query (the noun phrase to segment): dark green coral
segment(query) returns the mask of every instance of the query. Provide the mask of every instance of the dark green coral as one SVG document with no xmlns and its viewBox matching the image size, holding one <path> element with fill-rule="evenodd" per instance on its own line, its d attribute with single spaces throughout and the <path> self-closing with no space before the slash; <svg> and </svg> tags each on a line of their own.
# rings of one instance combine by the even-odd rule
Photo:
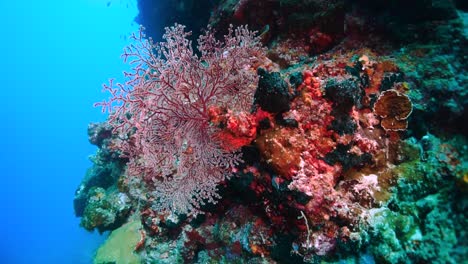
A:
<svg viewBox="0 0 468 264">
<path fill-rule="evenodd" d="M 129 198 L 124 194 L 113 188 L 106 191 L 102 188 L 98 187 L 92 187 L 88 193 L 87 205 L 85 207 L 83 216 L 81 219 L 80 225 L 90 231 L 94 230 L 95 228 L 101 233 L 108 230 L 112 230 L 124 223 L 128 215 L 130 208 Z"/>
<path fill-rule="evenodd" d="M 443 143 L 440 139 L 428 134 L 424 139 L 418 142 L 412 138 L 405 143 L 413 147 L 408 149 L 420 149 L 420 158 L 409 154 L 410 159 L 406 160 L 395 169 L 399 176 L 398 182 L 394 189 L 394 194 L 386 207 L 371 210 L 371 242 L 370 249 L 378 263 L 461 263 L 468 252 L 468 238 L 465 228 L 468 224 L 468 196 L 457 184 L 457 179 L 468 171 L 466 164 L 468 156 L 462 139 L 456 138 L 447 143 Z"/>
</svg>

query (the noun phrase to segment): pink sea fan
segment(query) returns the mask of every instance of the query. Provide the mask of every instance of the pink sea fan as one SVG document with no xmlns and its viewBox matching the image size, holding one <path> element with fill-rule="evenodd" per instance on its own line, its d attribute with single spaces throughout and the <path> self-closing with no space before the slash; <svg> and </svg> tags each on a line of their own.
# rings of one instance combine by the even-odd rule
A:
<svg viewBox="0 0 468 264">
<path fill-rule="evenodd" d="M 242 161 L 238 152 L 223 150 L 214 135 L 220 129 L 209 123 L 209 108 L 220 107 L 236 112 L 249 111 L 253 100 L 253 96 L 258 80 L 254 67 L 258 60 L 264 53 L 259 38 L 245 27 L 235 29 L 231 26 L 223 41 L 216 40 L 213 33 L 210 29 L 203 35 L 199 37 L 198 44 L 199 56 L 194 52 L 188 37 L 190 33 L 185 31 L 184 25 L 177 25 L 167 28 L 164 36 L 165 42 L 157 43 L 147 40 L 141 30 L 138 35 L 133 36 L 136 44 L 127 47 L 122 56 L 134 66 L 132 71 L 124 73 L 128 80 L 125 84 L 109 85 L 103 87 L 112 94 L 110 100 L 95 104 L 110 112 L 109 121 L 114 128 L 114 132 L 122 139 L 119 149 L 129 159 L 127 173 L 131 176 L 143 177 L 153 191 L 155 203 L 153 207 L 157 210 L 196 214 L 205 202 L 215 202 L 218 197 L 216 185 L 231 175 L 232 168 Z"/>
</svg>

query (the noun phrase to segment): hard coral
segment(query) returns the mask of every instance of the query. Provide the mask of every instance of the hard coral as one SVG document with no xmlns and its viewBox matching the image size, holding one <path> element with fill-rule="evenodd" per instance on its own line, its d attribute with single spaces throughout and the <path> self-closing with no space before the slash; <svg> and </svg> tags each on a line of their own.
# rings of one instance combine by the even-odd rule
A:
<svg viewBox="0 0 468 264">
<path fill-rule="evenodd" d="M 393 89 L 383 92 L 379 97 L 376 102 L 374 106 L 374 112 L 382 118 L 381 125 L 386 131 L 398 131 L 407 129 L 408 123 L 407 118 L 409 117 L 413 109 L 411 101 L 406 95 L 399 92 Z"/>
<path fill-rule="evenodd" d="M 84 210 L 80 225 L 89 231 L 96 229 L 101 233 L 105 231 L 112 230 L 124 223 L 129 213 L 131 204 L 127 195 L 111 189 L 107 191 L 99 187 L 94 187 L 89 190 L 87 204 Z"/>
<path fill-rule="evenodd" d="M 143 235 L 142 227 L 139 220 L 132 220 L 112 232 L 107 240 L 97 251 L 93 263 L 98 264 L 114 263 L 119 264 L 136 264 L 142 262 L 141 256 L 138 255 L 135 251 L 136 246 L 140 243 Z"/>
</svg>

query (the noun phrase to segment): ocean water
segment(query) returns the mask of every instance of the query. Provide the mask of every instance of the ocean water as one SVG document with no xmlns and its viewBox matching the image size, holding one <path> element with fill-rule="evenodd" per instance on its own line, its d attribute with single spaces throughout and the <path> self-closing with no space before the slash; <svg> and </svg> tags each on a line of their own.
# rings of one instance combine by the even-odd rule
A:
<svg viewBox="0 0 468 264">
<path fill-rule="evenodd" d="M 0 33 L 1 65 L 1 90 L 2 118 L 0 133 L 2 187 L 0 193 L 0 263 L 14 264 L 27 263 L 90 263 L 95 249 L 105 240 L 106 236 L 87 232 L 79 226 L 79 219 L 73 215 L 73 195 L 86 170 L 91 164 L 87 157 L 96 150 L 87 140 L 87 123 L 106 119 L 100 109 L 91 107 L 94 102 L 102 100 L 101 85 L 111 77 L 119 77 L 125 66 L 120 58 L 123 47 L 128 43 L 127 35 L 138 28 L 133 20 L 137 13 L 136 3 L 130 1 L 86 0 L 66 1 L 47 0 L 43 1 L 0 1 L 1 21 Z"/>
<path fill-rule="evenodd" d="M 135 0 L 48 0 L 24 2 L 1 1 L 1 99 L 3 112 L 0 133 L 2 187 L 0 193 L 0 264 L 45 263 L 92 263 L 97 248 L 104 244 L 96 258 L 96 263 L 128 263 L 128 259 L 171 263 L 231 260 L 288 263 L 315 263 L 322 259 L 333 263 L 462 263 L 468 251 L 466 232 L 468 205 L 468 151 L 465 126 L 467 98 L 466 79 L 467 7 L 456 9 L 453 3 L 463 7 L 460 1 L 433 1 L 429 7 L 424 0 L 407 3 L 403 1 L 351 1 L 342 18 L 341 6 L 328 4 L 335 1 L 276 1 L 286 5 L 269 5 L 270 1 L 239 1 L 197 0 L 139 0 L 140 16 Z M 90 122 L 105 121 L 106 115 L 91 105 L 109 97 L 109 93 L 102 93 L 102 84 L 114 77 L 118 83 L 129 66 L 120 59 L 123 48 L 130 43 L 129 34 L 138 30 L 135 16 L 146 26 L 148 35 L 161 41 L 162 24 L 171 25 L 174 20 L 192 30 L 194 38 L 206 24 L 210 13 L 220 35 L 227 27 L 227 21 L 241 21 L 258 30 L 270 53 L 268 60 L 256 49 L 245 65 L 233 69 L 233 78 L 245 76 L 235 73 L 250 69 L 265 81 L 255 85 L 255 114 L 225 114 L 218 102 L 205 108 L 214 110 L 204 122 L 216 126 L 211 137 L 222 139 L 211 146 L 244 145 L 245 167 L 238 166 L 236 176 L 218 188 L 224 202 L 200 208 L 210 214 L 197 218 L 183 217 L 175 210 L 169 214 L 155 210 L 158 192 L 177 198 L 186 190 L 199 190 L 189 185 L 220 180 L 188 179 L 186 186 L 174 180 L 166 191 L 146 192 L 165 185 L 144 174 L 133 175 L 120 172 L 109 187 L 107 173 L 98 173 L 105 165 L 95 162 L 93 180 L 83 181 L 86 187 L 79 198 L 90 209 L 82 219 L 91 228 L 117 229 L 106 243 L 109 233 L 86 232 L 73 210 L 74 194 L 91 163 L 88 157 L 97 151 L 87 140 L 87 127 Z M 325 21 L 339 21 L 320 31 L 312 26 L 296 48 L 292 31 L 282 37 L 286 19 L 301 32 L 304 18 L 319 12 L 326 16 L 314 18 Z M 108 205 L 94 205 L 95 201 L 109 201 L 130 215 L 124 222 L 115 221 L 109 226 L 93 222 L 95 214 Z M 201 149 L 207 141 L 185 140 L 178 147 L 177 166 L 194 165 L 180 160 L 193 153 L 191 144 Z M 115 168 L 123 161 L 107 151 L 118 140 L 111 136 L 97 156 Z M 322 9 L 287 7 L 287 3 L 300 6 L 306 2 L 320 3 Z M 254 128 L 253 136 L 226 125 L 231 123 Z M 230 45 L 216 57 L 242 61 L 242 57 L 232 57 Z M 174 130 L 177 138 L 189 138 L 195 131 Z M 209 62 L 198 61 L 188 65 L 189 73 L 195 67 L 210 66 Z M 290 156 L 299 161 L 300 174 L 290 168 Z M 285 98 L 290 113 L 278 118 Z M 300 129 L 314 127 L 315 135 L 305 137 Z M 286 81 L 303 95 L 294 99 Z M 213 176 L 211 166 L 205 166 L 199 175 Z M 145 183 L 132 185 L 127 176 L 136 176 Z M 210 81 L 192 80 L 192 89 Z M 258 109 L 272 107 L 268 119 Z M 279 145 L 277 153 L 269 150 L 269 141 Z M 252 59 L 258 56 L 264 60 L 254 68 Z M 285 92 L 271 98 L 272 88 Z M 211 65 L 232 65 L 215 59 Z M 341 22 L 348 30 L 336 34 Z M 139 157 L 153 158 L 151 149 Z M 394 132 L 408 125 L 408 130 L 399 134 Z M 273 10 L 281 19 L 270 20 Z M 190 195 L 177 210 L 190 203 Z M 281 99 L 277 105 L 269 104 L 272 99 Z M 179 88 L 190 86 L 184 79 Z M 399 104 L 385 104 L 398 98 Z M 172 162 L 174 156 L 166 155 L 165 159 Z M 307 144 L 313 148 L 300 151 Z"/>
</svg>

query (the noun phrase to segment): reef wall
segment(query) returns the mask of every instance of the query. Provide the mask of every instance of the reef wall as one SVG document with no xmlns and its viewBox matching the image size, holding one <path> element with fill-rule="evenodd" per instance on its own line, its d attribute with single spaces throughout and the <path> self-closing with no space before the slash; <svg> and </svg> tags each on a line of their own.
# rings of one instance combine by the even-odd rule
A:
<svg viewBox="0 0 468 264">
<path fill-rule="evenodd" d="M 467 219 L 468 206 L 467 91 L 467 8 L 464 1 L 433 1 L 257 0 L 181 1 L 159 1 L 159 7 L 152 1 L 139 0 L 139 20 L 147 30 L 135 35 L 136 44 L 125 51 L 124 57 L 136 65 L 124 85 L 109 83 L 110 99 L 96 104 L 110 111 L 109 121 L 88 126 L 89 141 L 98 147 L 93 163 L 76 192 L 74 208 L 86 230 L 113 231 L 108 242 L 97 251 L 96 263 L 462 263 L 468 254 Z M 119 238 L 126 241 L 120 245 L 121 258 L 112 253 Z M 146 34 L 162 41 L 159 45 L 146 40 Z M 163 32 L 159 18 L 167 28 L 163 38 L 158 38 Z"/>
</svg>

